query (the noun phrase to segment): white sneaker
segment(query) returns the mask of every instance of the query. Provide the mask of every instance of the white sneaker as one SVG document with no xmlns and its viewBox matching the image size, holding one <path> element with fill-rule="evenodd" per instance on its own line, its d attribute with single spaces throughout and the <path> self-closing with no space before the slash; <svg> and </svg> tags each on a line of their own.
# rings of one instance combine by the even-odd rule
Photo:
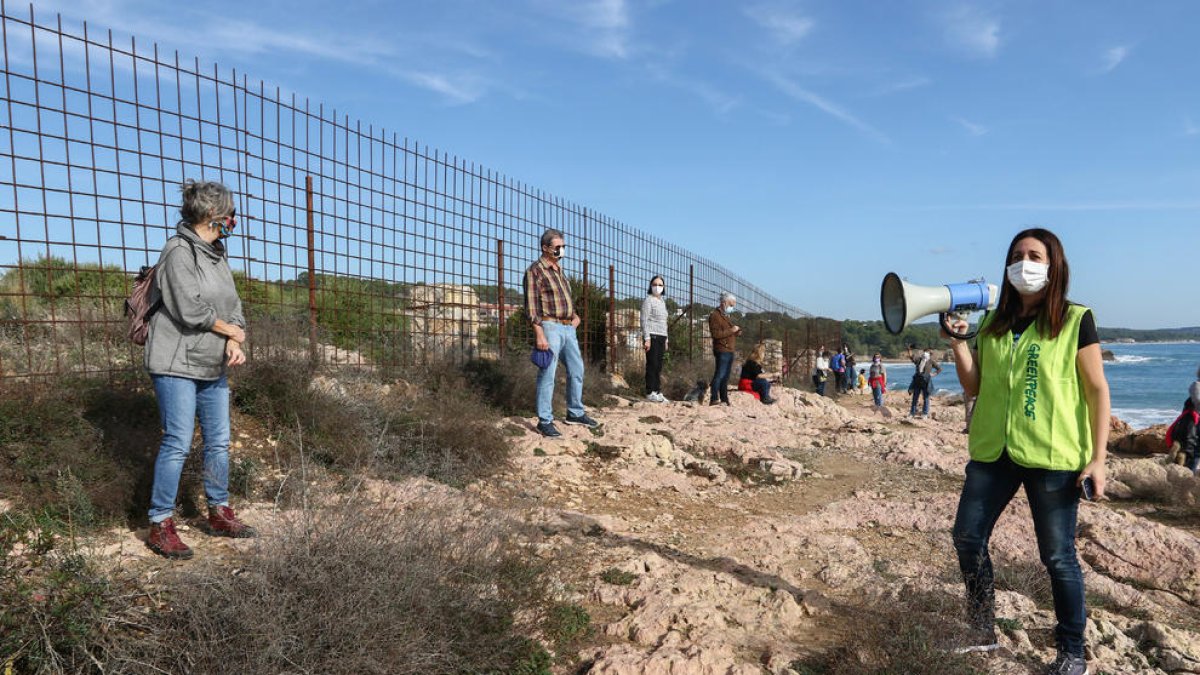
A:
<svg viewBox="0 0 1200 675">
<path fill-rule="evenodd" d="M 659 402 L 655 392 L 652 392 L 646 395 L 645 400 L 649 402 L 655 402 L 655 403 Z"/>
<path fill-rule="evenodd" d="M 663 403 L 668 403 L 671 401 L 665 397 L 661 392 L 656 392 L 657 398 L 658 398 L 658 402 Z"/>
</svg>

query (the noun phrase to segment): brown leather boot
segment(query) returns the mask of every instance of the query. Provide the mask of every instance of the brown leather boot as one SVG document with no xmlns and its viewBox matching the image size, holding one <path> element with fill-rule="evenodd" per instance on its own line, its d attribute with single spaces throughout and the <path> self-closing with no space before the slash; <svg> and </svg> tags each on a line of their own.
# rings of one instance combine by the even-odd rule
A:
<svg viewBox="0 0 1200 675">
<path fill-rule="evenodd" d="M 193 556 L 193 552 L 187 545 L 182 542 L 176 532 L 175 525 L 171 517 L 159 523 L 153 523 L 150 528 L 150 533 L 145 543 L 150 549 L 163 556 L 170 559 L 189 559 Z"/>
<path fill-rule="evenodd" d="M 209 533 L 216 536 L 223 536 L 235 538 L 249 538 L 257 536 L 257 531 L 238 520 L 233 510 L 227 506 L 210 507 L 208 517 Z"/>
</svg>

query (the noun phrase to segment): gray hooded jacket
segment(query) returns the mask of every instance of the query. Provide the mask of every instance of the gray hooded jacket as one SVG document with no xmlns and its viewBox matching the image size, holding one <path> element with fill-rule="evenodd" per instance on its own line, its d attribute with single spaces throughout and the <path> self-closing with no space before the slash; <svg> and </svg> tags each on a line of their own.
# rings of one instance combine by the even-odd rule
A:
<svg viewBox="0 0 1200 675">
<path fill-rule="evenodd" d="M 161 253 L 150 300 L 153 304 L 161 299 L 162 304 L 150 319 L 148 337 L 145 348 L 145 366 L 150 374 L 176 376 L 199 380 L 218 380 L 225 372 L 225 337 L 212 332 L 212 327 L 218 319 L 245 328 L 242 308 L 223 246 L 219 241 L 214 244 L 205 243 L 186 223 L 177 227 L 177 235 L 168 240 Z"/>
</svg>

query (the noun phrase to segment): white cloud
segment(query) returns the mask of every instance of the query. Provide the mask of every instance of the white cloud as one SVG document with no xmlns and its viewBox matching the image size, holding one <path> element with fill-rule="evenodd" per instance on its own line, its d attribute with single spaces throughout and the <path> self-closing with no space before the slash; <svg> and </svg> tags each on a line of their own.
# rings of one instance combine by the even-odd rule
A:
<svg viewBox="0 0 1200 675">
<path fill-rule="evenodd" d="M 719 115 L 725 115 L 740 105 L 741 101 L 740 97 L 726 93 L 708 82 L 679 75 L 661 64 L 647 64 L 646 69 L 655 79 L 665 84 L 690 93 L 701 99 L 707 104 Z"/>
<path fill-rule="evenodd" d="M 969 56 L 980 58 L 995 58 L 1001 45 L 1001 25 L 998 19 L 978 8 L 968 5 L 960 5 L 946 12 L 940 17 L 946 41 L 952 47 Z"/>
<path fill-rule="evenodd" d="M 988 128 L 982 125 L 958 116 L 952 116 L 950 119 L 964 128 L 970 135 L 978 137 L 985 135 L 989 132 Z"/>
<path fill-rule="evenodd" d="M 837 104 L 797 84 L 784 76 L 774 73 L 764 73 L 765 77 L 781 91 L 788 96 L 796 100 L 807 104 L 854 128 L 881 143 L 890 144 L 890 139 L 881 131 L 861 120 Z"/>
<path fill-rule="evenodd" d="M 1101 71 L 1106 74 L 1111 72 L 1127 59 L 1131 51 L 1131 47 L 1124 45 L 1109 48 L 1104 55 Z"/>
<path fill-rule="evenodd" d="M 632 54 L 631 34 L 633 23 L 626 0 L 536 0 L 535 4 L 548 14 L 565 21 L 578 31 L 580 35 L 568 37 L 576 46 L 595 56 L 616 59 L 628 59 Z"/>
<path fill-rule="evenodd" d="M 768 31 L 777 42 L 786 45 L 792 45 L 802 40 L 811 32 L 815 25 L 815 21 L 809 17 L 803 16 L 792 9 L 777 5 L 760 5 L 747 6 L 744 10 L 746 15 Z"/>
<path fill-rule="evenodd" d="M 870 94 L 876 96 L 885 96 L 912 90 L 928 86 L 932 84 L 933 80 L 924 76 L 917 76 L 892 82 L 882 85 Z"/>
<path fill-rule="evenodd" d="M 201 59 L 220 59 L 223 65 L 234 65 L 227 62 L 270 56 L 282 57 L 292 61 L 308 59 L 376 69 L 411 85 L 435 93 L 451 104 L 472 103 L 498 87 L 497 82 L 488 78 L 476 64 L 495 58 L 490 51 L 466 38 L 423 33 L 418 37 L 396 36 L 386 39 L 364 34 L 342 35 L 332 32 L 291 30 L 278 24 L 266 25 L 245 18 L 233 19 L 210 13 L 173 14 L 155 11 L 155 5 L 139 0 L 95 0 L 85 3 L 68 0 L 40 0 L 38 14 L 47 15 L 41 8 L 59 12 L 73 20 L 87 20 L 92 31 L 110 28 L 137 36 L 140 51 L 154 42 L 168 53 L 178 49 L 182 56 L 198 55 Z"/>
</svg>

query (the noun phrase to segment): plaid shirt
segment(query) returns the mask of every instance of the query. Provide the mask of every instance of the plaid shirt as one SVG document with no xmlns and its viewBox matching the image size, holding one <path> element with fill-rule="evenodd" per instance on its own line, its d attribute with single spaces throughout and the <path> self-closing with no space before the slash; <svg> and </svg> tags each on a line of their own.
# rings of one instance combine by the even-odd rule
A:
<svg viewBox="0 0 1200 675">
<path fill-rule="evenodd" d="M 540 325 L 543 318 L 569 322 L 575 315 L 571 295 L 570 285 L 560 265 L 547 261 L 540 256 L 527 270 L 524 283 L 526 310 L 533 324 Z"/>
</svg>

